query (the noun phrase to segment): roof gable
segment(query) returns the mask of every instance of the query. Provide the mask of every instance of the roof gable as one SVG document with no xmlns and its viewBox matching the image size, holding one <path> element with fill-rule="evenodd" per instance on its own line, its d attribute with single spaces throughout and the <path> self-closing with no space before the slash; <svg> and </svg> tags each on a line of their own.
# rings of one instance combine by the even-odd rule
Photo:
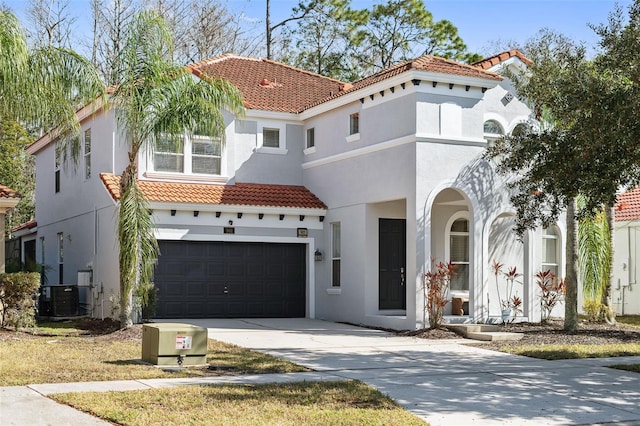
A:
<svg viewBox="0 0 640 426">
<path fill-rule="evenodd" d="M 243 183 L 238 183 L 231 185 L 182 183 L 141 180 L 137 183 L 148 201 L 153 202 L 196 204 L 231 205 L 325 209 L 326 205 L 304 186 Z M 114 200 L 120 200 L 120 177 L 107 173 L 101 173 L 100 176 L 106 188 Z"/>
<path fill-rule="evenodd" d="M 526 65 L 531 65 L 531 60 L 526 57 L 523 53 L 515 49 L 513 49 L 508 51 L 502 52 L 487 58 L 481 60 L 472 64 L 473 67 L 479 68 L 483 70 L 487 70 L 509 59 L 513 58 L 517 58 L 521 61 Z"/>
</svg>

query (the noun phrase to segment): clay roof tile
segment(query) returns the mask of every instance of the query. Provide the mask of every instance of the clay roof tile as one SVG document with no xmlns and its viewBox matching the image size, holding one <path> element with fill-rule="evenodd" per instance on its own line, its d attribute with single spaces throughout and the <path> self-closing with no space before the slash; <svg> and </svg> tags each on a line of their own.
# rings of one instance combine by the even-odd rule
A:
<svg viewBox="0 0 640 426">
<path fill-rule="evenodd" d="M 253 206 L 327 209 L 326 205 L 304 186 L 244 183 L 238 183 L 230 185 L 184 183 L 166 182 L 139 180 L 138 184 L 148 201 L 155 202 L 171 202 L 197 204 L 241 205 Z M 106 188 L 114 200 L 118 200 L 120 196 L 119 177 L 109 173 L 101 173 L 100 176 Z"/>
</svg>

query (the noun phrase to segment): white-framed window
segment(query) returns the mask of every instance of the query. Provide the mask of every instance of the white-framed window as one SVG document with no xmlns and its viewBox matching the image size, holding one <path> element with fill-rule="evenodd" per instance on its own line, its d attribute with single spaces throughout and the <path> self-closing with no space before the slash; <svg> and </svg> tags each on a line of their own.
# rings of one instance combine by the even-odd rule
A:
<svg viewBox="0 0 640 426">
<path fill-rule="evenodd" d="M 199 135 L 193 135 L 191 138 L 191 173 L 221 175 L 222 142 L 220 138 L 215 138 Z"/>
<path fill-rule="evenodd" d="M 456 266 L 455 273 L 451 280 L 450 287 L 451 292 L 469 292 L 470 262 L 470 235 L 469 228 L 470 224 L 467 212 L 461 212 L 451 217 L 446 230 L 446 254 L 450 263 Z"/>
<path fill-rule="evenodd" d="M 484 138 L 488 143 L 492 143 L 504 136 L 504 130 L 501 124 L 496 120 L 490 119 L 484 122 Z"/>
<path fill-rule="evenodd" d="M 155 148 L 153 154 L 153 170 L 157 172 L 166 172 L 190 174 L 217 175 L 221 175 L 222 146 L 222 142 L 221 138 L 196 134 L 190 136 L 174 137 L 168 136 L 161 136 L 156 139 Z"/>
<path fill-rule="evenodd" d="M 554 226 L 543 229 L 542 238 L 542 260 L 541 267 L 542 271 L 550 270 L 556 277 L 559 277 L 560 267 L 560 238 L 558 228 Z"/>
<path fill-rule="evenodd" d="M 306 130 L 306 147 L 307 149 L 315 147 L 315 128 L 310 128 Z"/>
<path fill-rule="evenodd" d="M 349 119 L 349 135 L 352 135 L 359 134 L 359 113 L 355 112 L 357 113 L 354 113 L 350 114 Z"/>
<path fill-rule="evenodd" d="M 60 192 L 61 188 L 61 181 L 60 183 L 61 175 L 62 151 L 60 144 L 56 143 L 55 146 L 55 158 L 54 177 L 54 181 L 55 193 Z"/>
<path fill-rule="evenodd" d="M 64 275 L 63 271 L 64 261 L 64 235 L 63 233 L 59 233 L 57 234 L 58 244 L 58 261 L 59 271 L 58 269 L 59 275 L 59 284 L 63 284 L 64 282 Z"/>
<path fill-rule="evenodd" d="M 341 287 L 341 226 L 340 222 L 336 222 L 331 224 L 331 248 L 332 270 L 332 287 Z"/>
<path fill-rule="evenodd" d="M 286 137 L 286 123 L 280 121 L 270 120 L 266 120 L 261 122 L 258 122 L 256 139 L 256 153 L 283 155 L 287 154 Z"/>
<path fill-rule="evenodd" d="M 84 178 L 88 180 L 91 176 L 91 148 L 92 150 L 91 141 L 91 128 L 85 130 L 84 135 L 83 146 L 84 168 Z"/>
<path fill-rule="evenodd" d="M 269 148 L 280 148 L 280 133 L 279 129 L 275 128 L 268 128 L 264 127 L 263 130 L 263 139 L 262 146 Z"/>
</svg>

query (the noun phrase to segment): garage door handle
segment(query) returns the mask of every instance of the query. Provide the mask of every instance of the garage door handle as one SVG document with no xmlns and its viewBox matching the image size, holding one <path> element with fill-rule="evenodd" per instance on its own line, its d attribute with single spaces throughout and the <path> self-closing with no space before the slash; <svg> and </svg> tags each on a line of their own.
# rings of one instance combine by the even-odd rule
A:
<svg viewBox="0 0 640 426">
<path fill-rule="evenodd" d="M 223 293 L 226 294 L 228 294 L 228 287 L 226 286 L 225 285 Z"/>
</svg>

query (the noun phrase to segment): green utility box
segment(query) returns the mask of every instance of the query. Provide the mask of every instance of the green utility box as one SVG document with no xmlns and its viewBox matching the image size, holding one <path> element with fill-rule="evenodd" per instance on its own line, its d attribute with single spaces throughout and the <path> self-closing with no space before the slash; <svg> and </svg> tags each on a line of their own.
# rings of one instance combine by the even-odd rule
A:
<svg viewBox="0 0 640 426">
<path fill-rule="evenodd" d="M 142 355 L 142 360 L 151 364 L 167 366 L 200 365 L 206 364 L 207 344 L 208 335 L 206 328 L 189 324 L 171 323 L 143 324 Z"/>
</svg>

